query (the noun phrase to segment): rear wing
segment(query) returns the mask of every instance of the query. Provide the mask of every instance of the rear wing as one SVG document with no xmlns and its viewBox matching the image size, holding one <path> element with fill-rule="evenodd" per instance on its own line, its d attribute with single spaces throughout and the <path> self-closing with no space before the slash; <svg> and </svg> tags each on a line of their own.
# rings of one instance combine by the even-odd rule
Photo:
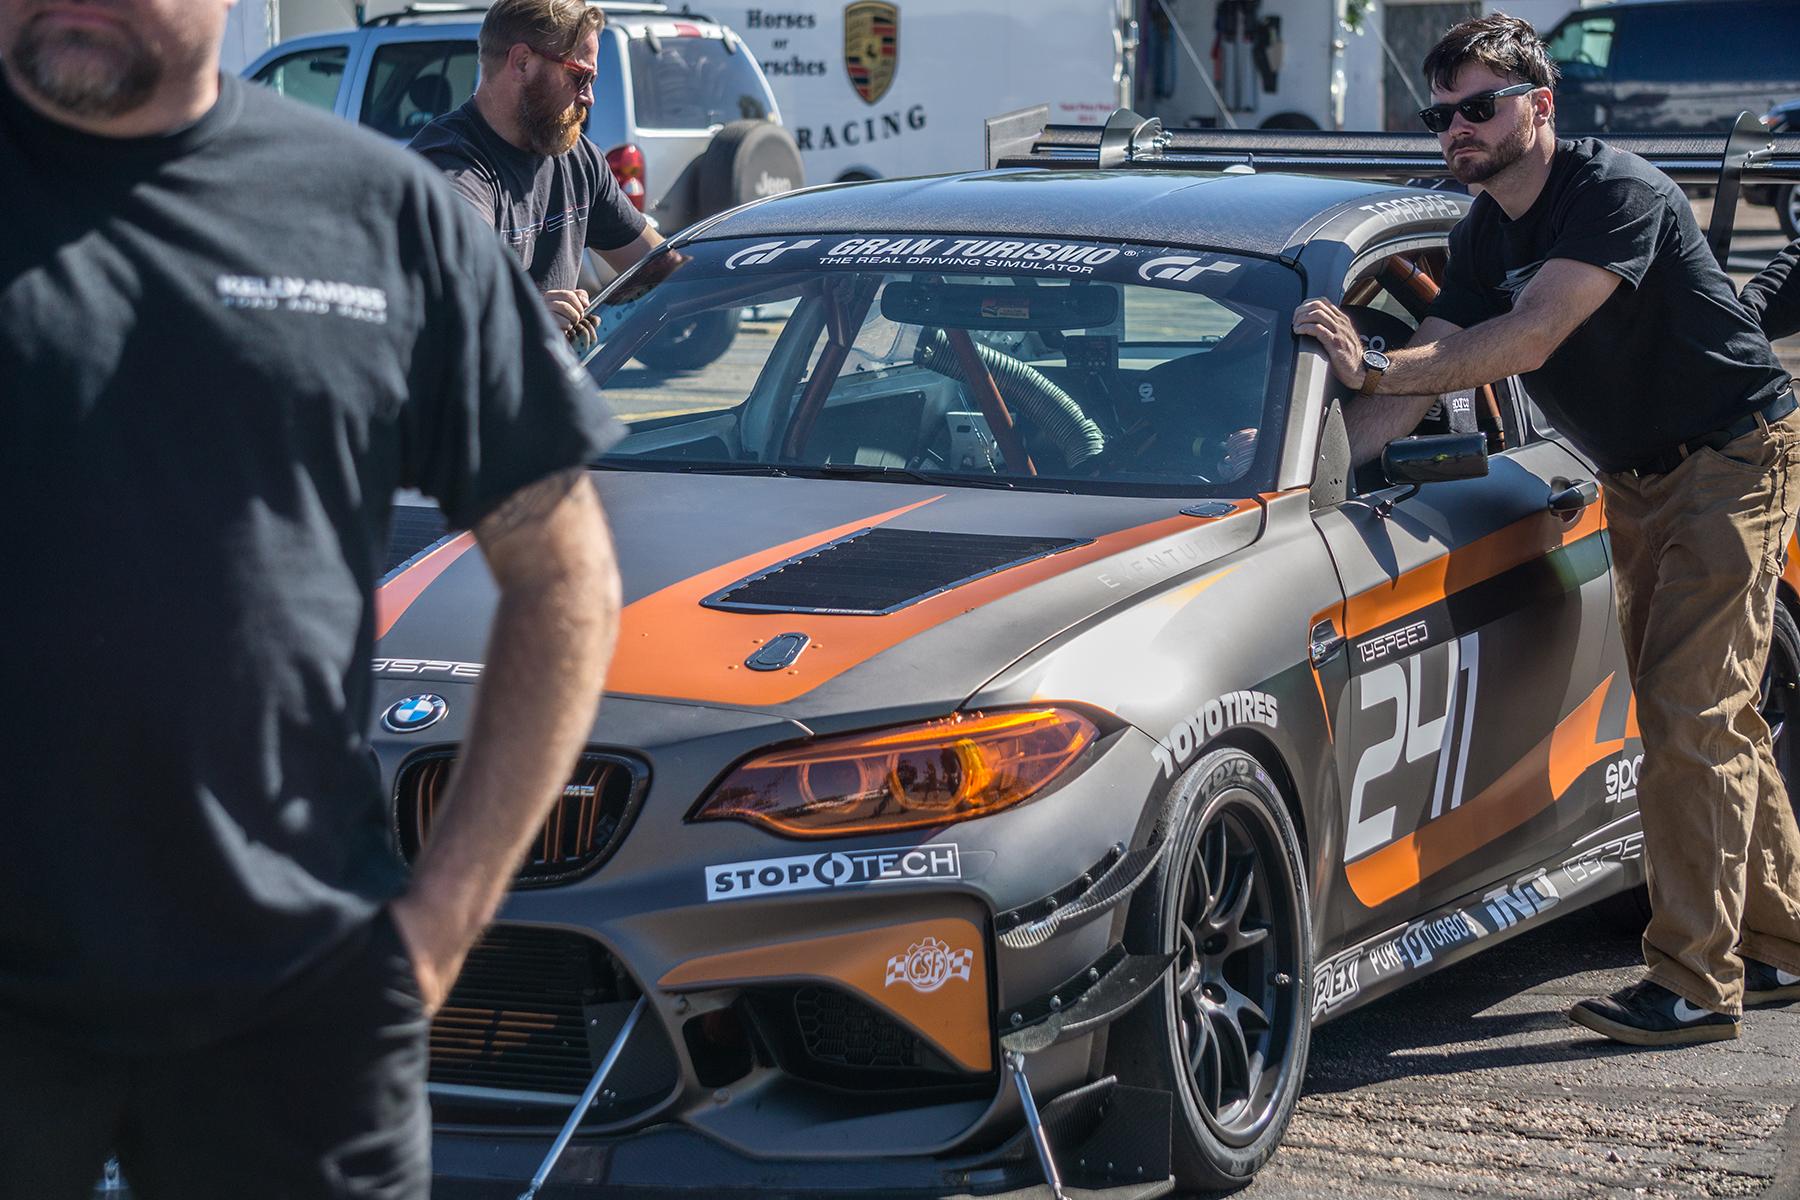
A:
<svg viewBox="0 0 1800 1200">
<path fill-rule="evenodd" d="M 1160 121 L 1120 108 L 1102 126 L 1049 125 L 1047 105 L 990 118 L 985 124 L 988 168 L 1025 167 L 1066 170 L 1093 169 L 1121 170 L 1264 171 L 1399 182 L 1449 179 L 1435 134 L 1266 130 L 1165 129 Z M 1612 147 L 1640 155 L 1680 184 L 1711 186 L 1717 189 L 1708 239 L 1722 266 L 1726 261 L 1742 184 L 1800 183 L 1800 133 L 1770 135 L 1755 116 L 1742 113 L 1729 134 L 1598 134 Z"/>
</svg>

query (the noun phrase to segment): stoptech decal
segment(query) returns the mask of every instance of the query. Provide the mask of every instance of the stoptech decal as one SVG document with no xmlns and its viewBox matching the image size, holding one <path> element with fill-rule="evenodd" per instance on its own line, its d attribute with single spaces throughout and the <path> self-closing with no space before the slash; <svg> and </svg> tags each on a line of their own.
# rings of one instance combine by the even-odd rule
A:
<svg viewBox="0 0 1800 1200">
<path fill-rule="evenodd" d="M 723 864 L 705 868 L 706 897 L 708 902 L 784 893 L 868 886 L 874 884 L 952 880 L 961 878 L 959 847 L 955 844 L 935 844 L 919 847 L 830 853 Z"/>
</svg>

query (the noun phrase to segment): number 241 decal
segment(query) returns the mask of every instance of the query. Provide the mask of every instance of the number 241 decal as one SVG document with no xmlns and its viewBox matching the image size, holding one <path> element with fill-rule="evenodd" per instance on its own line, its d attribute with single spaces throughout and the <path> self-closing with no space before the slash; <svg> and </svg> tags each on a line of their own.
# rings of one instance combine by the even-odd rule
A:
<svg viewBox="0 0 1800 1200">
<path fill-rule="evenodd" d="M 1361 752 L 1354 771 L 1344 849 L 1346 863 L 1395 840 L 1396 805 L 1369 811 L 1369 786 L 1402 765 L 1435 755 L 1439 756 L 1427 821 L 1461 806 L 1479 676 L 1478 633 L 1471 632 L 1444 644 L 1447 661 L 1444 712 L 1424 721 L 1420 711 L 1428 650 L 1377 668 L 1360 677 L 1360 711 L 1367 712 L 1390 703 L 1393 707 L 1393 731 Z"/>
</svg>

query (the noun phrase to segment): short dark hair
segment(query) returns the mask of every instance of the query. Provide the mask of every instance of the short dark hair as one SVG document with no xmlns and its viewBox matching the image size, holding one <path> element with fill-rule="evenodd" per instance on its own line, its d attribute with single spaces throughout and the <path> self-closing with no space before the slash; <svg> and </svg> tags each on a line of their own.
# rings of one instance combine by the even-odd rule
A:
<svg viewBox="0 0 1800 1200">
<path fill-rule="evenodd" d="M 523 43 L 545 54 L 566 59 L 588 33 L 599 30 L 604 25 L 604 13 L 600 7 L 581 0 L 496 0 L 485 16 L 478 35 L 479 57 L 483 64 L 496 64 L 503 60 L 513 45 Z"/>
<path fill-rule="evenodd" d="M 1560 72 L 1531 23 L 1497 12 L 1463 21 L 1449 30 L 1424 58 L 1423 73 L 1430 84 L 1441 90 L 1450 90 L 1460 69 L 1474 62 L 1501 75 L 1539 87 L 1554 88 Z"/>
</svg>

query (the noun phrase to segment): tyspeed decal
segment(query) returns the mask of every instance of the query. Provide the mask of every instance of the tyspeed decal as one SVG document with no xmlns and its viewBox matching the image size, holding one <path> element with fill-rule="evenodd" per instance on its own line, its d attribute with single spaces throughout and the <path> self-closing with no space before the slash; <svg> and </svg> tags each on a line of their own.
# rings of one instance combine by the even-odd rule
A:
<svg viewBox="0 0 1800 1200">
<path fill-rule="evenodd" d="M 430 674 L 440 674 L 456 678 L 479 679 L 485 664 L 443 660 L 427 660 L 392 658 L 377 658 L 372 661 L 372 672 L 379 675 L 412 676 Z"/>
<path fill-rule="evenodd" d="M 955 950 L 936 937 L 926 937 L 923 941 L 910 946 L 906 953 L 893 956 L 888 960 L 885 985 L 890 988 L 898 984 L 904 984 L 923 994 L 933 993 L 953 979 L 970 980 L 974 953 L 972 949 Z"/>
<path fill-rule="evenodd" d="M 1226 728 L 1249 724 L 1261 724 L 1273 728 L 1278 727 L 1278 702 L 1274 696 L 1258 691 L 1234 691 L 1208 701 L 1179 723 L 1150 750 L 1151 756 L 1159 764 L 1165 777 L 1172 777 L 1191 759 L 1199 748 Z"/>
<path fill-rule="evenodd" d="M 1426 622 L 1421 620 L 1413 622 L 1362 641 L 1357 646 L 1357 655 L 1360 662 L 1367 665 L 1430 641 L 1429 628 Z"/>
<path fill-rule="evenodd" d="M 1627 835 L 1592 848 L 1564 862 L 1561 869 L 1569 880 L 1578 885 L 1605 874 L 1609 868 L 1615 865 L 1637 860 L 1642 857 L 1642 831 L 1635 831 Z"/>
<path fill-rule="evenodd" d="M 783 893 L 865 886 L 874 884 L 952 880 L 961 878 L 959 847 L 953 843 L 915 847 L 843 852 L 747 861 L 705 867 L 706 898 L 709 902 Z"/>
<path fill-rule="evenodd" d="M 1462 210 L 1458 204 L 1442 195 L 1431 194 L 1401 196 L 1358 206 L 1358 210 L 1382 216 L 1389 225 L 1435 218 L 1460 218 Z"/>
</svg>

